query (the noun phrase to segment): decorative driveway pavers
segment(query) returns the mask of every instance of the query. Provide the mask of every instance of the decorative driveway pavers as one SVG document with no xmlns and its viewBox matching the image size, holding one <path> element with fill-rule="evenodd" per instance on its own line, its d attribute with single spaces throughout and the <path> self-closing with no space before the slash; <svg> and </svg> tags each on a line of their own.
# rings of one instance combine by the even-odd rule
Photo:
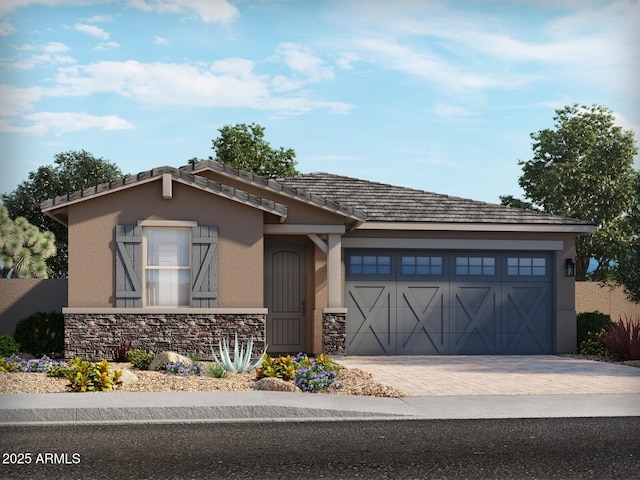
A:
<svg viewBox="0 0 640 480">
<path fill-rule="evenodd" d="M 395 387 L 409 396 L 496 395 L 608 394 L 640 393 L 640 368 L 626 365 L 549 355 L 537 356 L 348 356 L 335 358 L 338 363 L 348 368 L 358 368 L 371 373 L 375 381 Z"/>
</svg>

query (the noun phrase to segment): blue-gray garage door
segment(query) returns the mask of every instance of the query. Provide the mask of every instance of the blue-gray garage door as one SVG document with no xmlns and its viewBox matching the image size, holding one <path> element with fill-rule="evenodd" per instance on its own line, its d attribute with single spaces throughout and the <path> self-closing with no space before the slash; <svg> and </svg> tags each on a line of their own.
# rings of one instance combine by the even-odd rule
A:
<svg viewBox="0 0 640 480">
<path fill-rule="evenodd" d="M 348 308 L 346 341 L 346 354 L 351 355 L 443 354 L 552 354 L 552 255 L 545 252 L 490 252 L 379 250 L 347 250 L 346 255 L 346 304 Z"/>
</svg>

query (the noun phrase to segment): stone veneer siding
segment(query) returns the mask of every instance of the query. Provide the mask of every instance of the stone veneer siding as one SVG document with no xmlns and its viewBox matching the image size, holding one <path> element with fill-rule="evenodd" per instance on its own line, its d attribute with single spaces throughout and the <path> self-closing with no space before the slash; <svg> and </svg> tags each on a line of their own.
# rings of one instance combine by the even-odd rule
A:
<svg viewBox="0 0 640 480">
<path fill-rule="evenodd" d="M 323 313 L 323 330 L 322 334 L 323 340 L 323 353 L 330 355 L 345 355 L 346 351 L 346 313 Z"/>
<path fill-rule="evenodd" d="M 146 353 L 158 353 L 169 350 L 184 355 L 195 354 L 199 360 L 212 360 L 210 344 L 214 344 L 217 353 L 219 340 L 229 339 L 232 345 L 237 331 L 239 343 L 245 344 L 251 336 L 254 340 L 254 353 L 256 357 L 264 351 L 266 340 L 266 314 L 100 314 L 65 313 L 65 359 L 77 357 L 92 361 L 114 359 L 114 348 L 118 347 L 122 341 L 128 342 L 130 350 L 138 348 Z"/>
</svg>

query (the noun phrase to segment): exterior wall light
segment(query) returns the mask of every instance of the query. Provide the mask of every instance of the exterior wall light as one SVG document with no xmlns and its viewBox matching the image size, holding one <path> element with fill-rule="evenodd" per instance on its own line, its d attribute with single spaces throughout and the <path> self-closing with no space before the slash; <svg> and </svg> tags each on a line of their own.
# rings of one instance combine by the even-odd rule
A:
<svg viewBox="0 0 640 480">
<path fill-rule="evenodd" d="M 566 276 L 569 277 L 575 277 L 576 267 L 576 266 L 575 262 L 571 259 L 566 259 L 565 264 L 565 268 Z"/>
</svg>

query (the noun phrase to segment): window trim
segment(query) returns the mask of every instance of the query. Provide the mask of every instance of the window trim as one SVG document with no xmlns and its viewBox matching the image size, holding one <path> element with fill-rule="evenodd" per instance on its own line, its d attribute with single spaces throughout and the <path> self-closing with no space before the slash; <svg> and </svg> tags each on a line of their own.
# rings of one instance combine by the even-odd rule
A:
<svg viewBox="0 0 640 480">
<path fill-rule="evenodd" d="M 162 221 L 163 225 L 156 224 L 143 226 L 142 233 L 142 273 L 141 277 L 142 289 L 142 302 L 143 308 L 188 308 L 192 306 L 193 266 L 193 259 L 192 250 L 193 238 L 192 225 L 183 225 L 189 222 L 173 221 Z M 149 270 L 164 271 L 189 271 L 189 277 L 188 287 L 189 287 L 188 303 L 184 305 L 149 305 L 148 300 L 147 279 L 147 274 Z M 148 265 L 148 232 L 153 230 L 175 231 L 179 230 L 188 232 L 188 241 L 186 246 L 188 257 L 188 265 L 176 265 L 170 266 Z"/>
</svg>

